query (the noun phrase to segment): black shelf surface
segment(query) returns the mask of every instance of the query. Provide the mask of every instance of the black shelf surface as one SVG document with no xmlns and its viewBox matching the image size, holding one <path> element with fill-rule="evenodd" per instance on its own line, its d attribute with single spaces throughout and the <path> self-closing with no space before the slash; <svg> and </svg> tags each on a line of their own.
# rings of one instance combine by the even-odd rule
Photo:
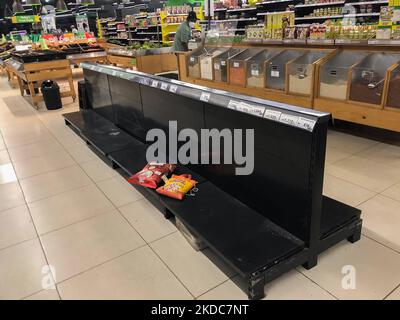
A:
<svg viewBox="0 0 400 320">
<path fill-rule="evenodd" d="M 263 268 L 276 264 L 289 256 L 301 251 L 304 247 L 304 242 L 295 237 L 266 218 L 207 181 L 198 186 L 198 191 L 195 196 L 187 196 L 181 201 L 161 196 L 161 201 L 171 212 L 182 220 L 192 232 L 204 240 L 210 247 L 221 255 L 230 266 L 243 276 L 247 276 Z"/>
<path fill-rule="evenodd" d="M 345 204 L 338 201 L 325 196 L 323 196 L 322 208 L 321 225 L 321 239 L 332 233 L 336 231 L 345 225 L 360 218 L 361 211 L 360 210 Z"/>
<path fill-rule="evenodd" d="M 116 151 L 128 149 L 133 146 L 136 146 L 137 142 L 135 139 L 116 126 L 111 122 L 92 111 L 88 110 L 86 111 L 82 111 L 66 114 L 64 116 L 67 121 L 79 131 L 80 135 L 101 153 L 105 156 Z"/>
</svg>

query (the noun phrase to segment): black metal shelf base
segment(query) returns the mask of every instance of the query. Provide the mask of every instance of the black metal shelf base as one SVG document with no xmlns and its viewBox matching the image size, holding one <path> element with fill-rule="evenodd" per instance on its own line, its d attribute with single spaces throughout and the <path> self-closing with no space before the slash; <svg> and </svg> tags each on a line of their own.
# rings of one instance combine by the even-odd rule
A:
<svg viewBox="0 0 400 320">
<path fill-rule="evenodd" d="M 263 215 L 249 207 L 196 172 L 196 166 L 186 167 L 179 164 L 176 174 L 189 173 L 197 182 L 198 191 L 180 201 L 159 195 L 155 190 L 137 186 L 133 186 L 150 201 L 167 219 L 176 216 L 183 221 L 190 231 L 204 241 L 210 248 L 239 274 L 246 282 L 245 290 L 249 299 L 261 299 L 265 296 L 264 285 L 294 268 L 302 265 L 307 268 L 311 268 L 317 264 L 318 254 L 344 239 L 354 242 L 360 238 L 361 229 L 360 211 L 330 198 L 323 197 L 320 232 L 317 248 L 310 249 L 307 243 L 270 220 L 267 216 L 270 209 L 266 206 Z M 127 133 L 94 111 L 89 109 L 64 115 L 65 123 L 84 140 L 91 149 L 105 161 L 125 177 L 129 176 L 141 170 L 146 164 L 146 144 Z"/>
</svg>

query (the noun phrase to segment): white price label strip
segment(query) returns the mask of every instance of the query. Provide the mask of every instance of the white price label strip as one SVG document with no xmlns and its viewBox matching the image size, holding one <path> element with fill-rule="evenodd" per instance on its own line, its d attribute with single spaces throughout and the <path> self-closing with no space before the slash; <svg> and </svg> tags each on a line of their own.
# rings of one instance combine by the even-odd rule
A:
<svg viewBox="0 0 400 320">
<path fill-rule="evenodd" d="M 301 117 L 299 117 L 297 124 L 298 127 L 305 129 L 309 131 L 313 131 L 314 127 L 317 121 Z"/>
<path fill-rule="evenodd" d="M 256 116 L 263 117 L 265 111 L 265 107 L 257 106 L 252 105 L 250 108 L 250 113 Z"/>
<path fill-rule="evenodd" d="M 237 108 L 240 103 L 240 102 L 232 100 L 230 100 L 227 107 L 230 109 L 237 110 Z"/>
<path fill-rule="evenodd" d="M 264 118 L 270 119 L 275 121 L 279 121 L 281 114 L 281 112 L 273 110 L 267 109 L 266 109 L 264 114 Z"/>
<path fill-rule="evenodd" d="M 280 75 L 279 71 L 271 71 L 271 77 L 279 77 Z"/>
<path fill-rule="evenodd" d="M 157 80 L 153 80 L 151 86 L 156 88 L 158 85 L 158 81 Z"/>
<path fill-rule="evenodd" d="M 202 92 L 200 98 L 201 101 L 208 102 L 210 98 L 210 93 L 204 92 Z"/>
<path fill-rule="evenodd" d="M 289 114 L 281 114 L 280 120 L 279 120 L 280 122 L 288 124 L 293 126 L 297 126 L 298 121 L 299 117 L 298 116 L 294 116 Z"/>
<path fill-rule="evenodd" d="M 163 83 L 162 81 L 161 85 L 161 89 L 163 90 L 167 90 L 168 88 L 168 84 L 167 83 Z"/>
<path fill-rule="evenodd" d="M 176 93 L 178 88 L 176 85 L 171 85 L 169 91 L 173 93 Z"/>
</svg>

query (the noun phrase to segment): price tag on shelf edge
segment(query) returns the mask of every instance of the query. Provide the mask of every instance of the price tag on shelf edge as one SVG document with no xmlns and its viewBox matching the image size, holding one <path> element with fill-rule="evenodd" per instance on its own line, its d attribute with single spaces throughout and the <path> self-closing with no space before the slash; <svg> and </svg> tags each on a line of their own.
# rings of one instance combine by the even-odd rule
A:
<svg viewBox="0 0 400 320">
<path fill-rule="evenodd" d="M 208 102 L 210 98 L 210 93 L 206 92 L 202 92 L 200 96 L 200 100 L 204 102 Z"/>
<path fill-rule="evenodd" d="M 316 123 L 316 121 L 311 119 L 300 117 L 299 118 L 297 124 L 298 127 L 305 129 L 309 131 L 313 131 L 314 127 Z"/>
<path fill-rule="evenodd" d="M 254 76 L 259 76 L 259 70 L 251 70 L 251 75 Z"/>
<path fill-rule="evenodd" d="M 264 118 L 270 119 L 275 121 L 279 121 L 281 114 L 281 112 L 274 110 L 266 109 L 264 114 Z"/>
<path fill-rule="evenodd" d="M 297 126 L 298 121 L 299 117 L 297 116 L 282 113 L 279 120 L 280 122 L 288 124 L 293 126 Z"/>
<path fill-rule="evenodd" d="M 161 84 L 161 89 L 164 90 L 168 90 L 168 84 L 163 82 Z"/>
<path fill-rule="evenodd" d="M 250 113 L 256 116 L 263 117 L 264 113 L 266 108 L 262 106 L 250 105 Z"/>
<path fill-rule="evenodd" d="M 171 85 L 169 91 L 173 93 L 176 93 L 178 88 L 176 85 Z"/>
<path fill-rule="evenodd" d="M 228 108 L 233 110 L 237 110 L 237 108 L 240 103 L 239 101 L 231 100 L 230 100 L 227 106 Z"/>
<path fill-rule="evenodd" d="M 157 80 L 153 80 L 151 84 L 151 86 L 156 88 L 157 87 L 159 82 Z"/>
<path fill-rule="evenodd" d="M 280 75 L 279 71 L 276 71 L 272 70 L 271 73 L 271 77 L 279 77 Z"/>
</svg>

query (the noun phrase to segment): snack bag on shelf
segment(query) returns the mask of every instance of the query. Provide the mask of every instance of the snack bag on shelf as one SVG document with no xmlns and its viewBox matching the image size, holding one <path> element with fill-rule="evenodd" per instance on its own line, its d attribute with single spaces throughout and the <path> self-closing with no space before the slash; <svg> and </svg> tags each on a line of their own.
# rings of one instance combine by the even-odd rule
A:
<svg viewBox="0 0 400 320">
<path fill-rule="evenodd" d="M 182 174 L 184 175 L 172 175 L 172 177 L 166 181 L 165 185 L 160 187 L 155 191 L 166 196 L 180 200 L 182 200 L 185 194 L 189 191 L 196 185 L 197 181 L 191 179 L 191 175 Z"/>
<path fill-rule="evenodd" d="M 177 165 L 168 164 L 152 163 L 148 163 L 142 170 L 129 178 L 128 177 L 128 182 L 150 188 L 156 189 L 161 182 L 161 180 L 166 180 L 168 175 L 174 171 Z"/>
</svg>

